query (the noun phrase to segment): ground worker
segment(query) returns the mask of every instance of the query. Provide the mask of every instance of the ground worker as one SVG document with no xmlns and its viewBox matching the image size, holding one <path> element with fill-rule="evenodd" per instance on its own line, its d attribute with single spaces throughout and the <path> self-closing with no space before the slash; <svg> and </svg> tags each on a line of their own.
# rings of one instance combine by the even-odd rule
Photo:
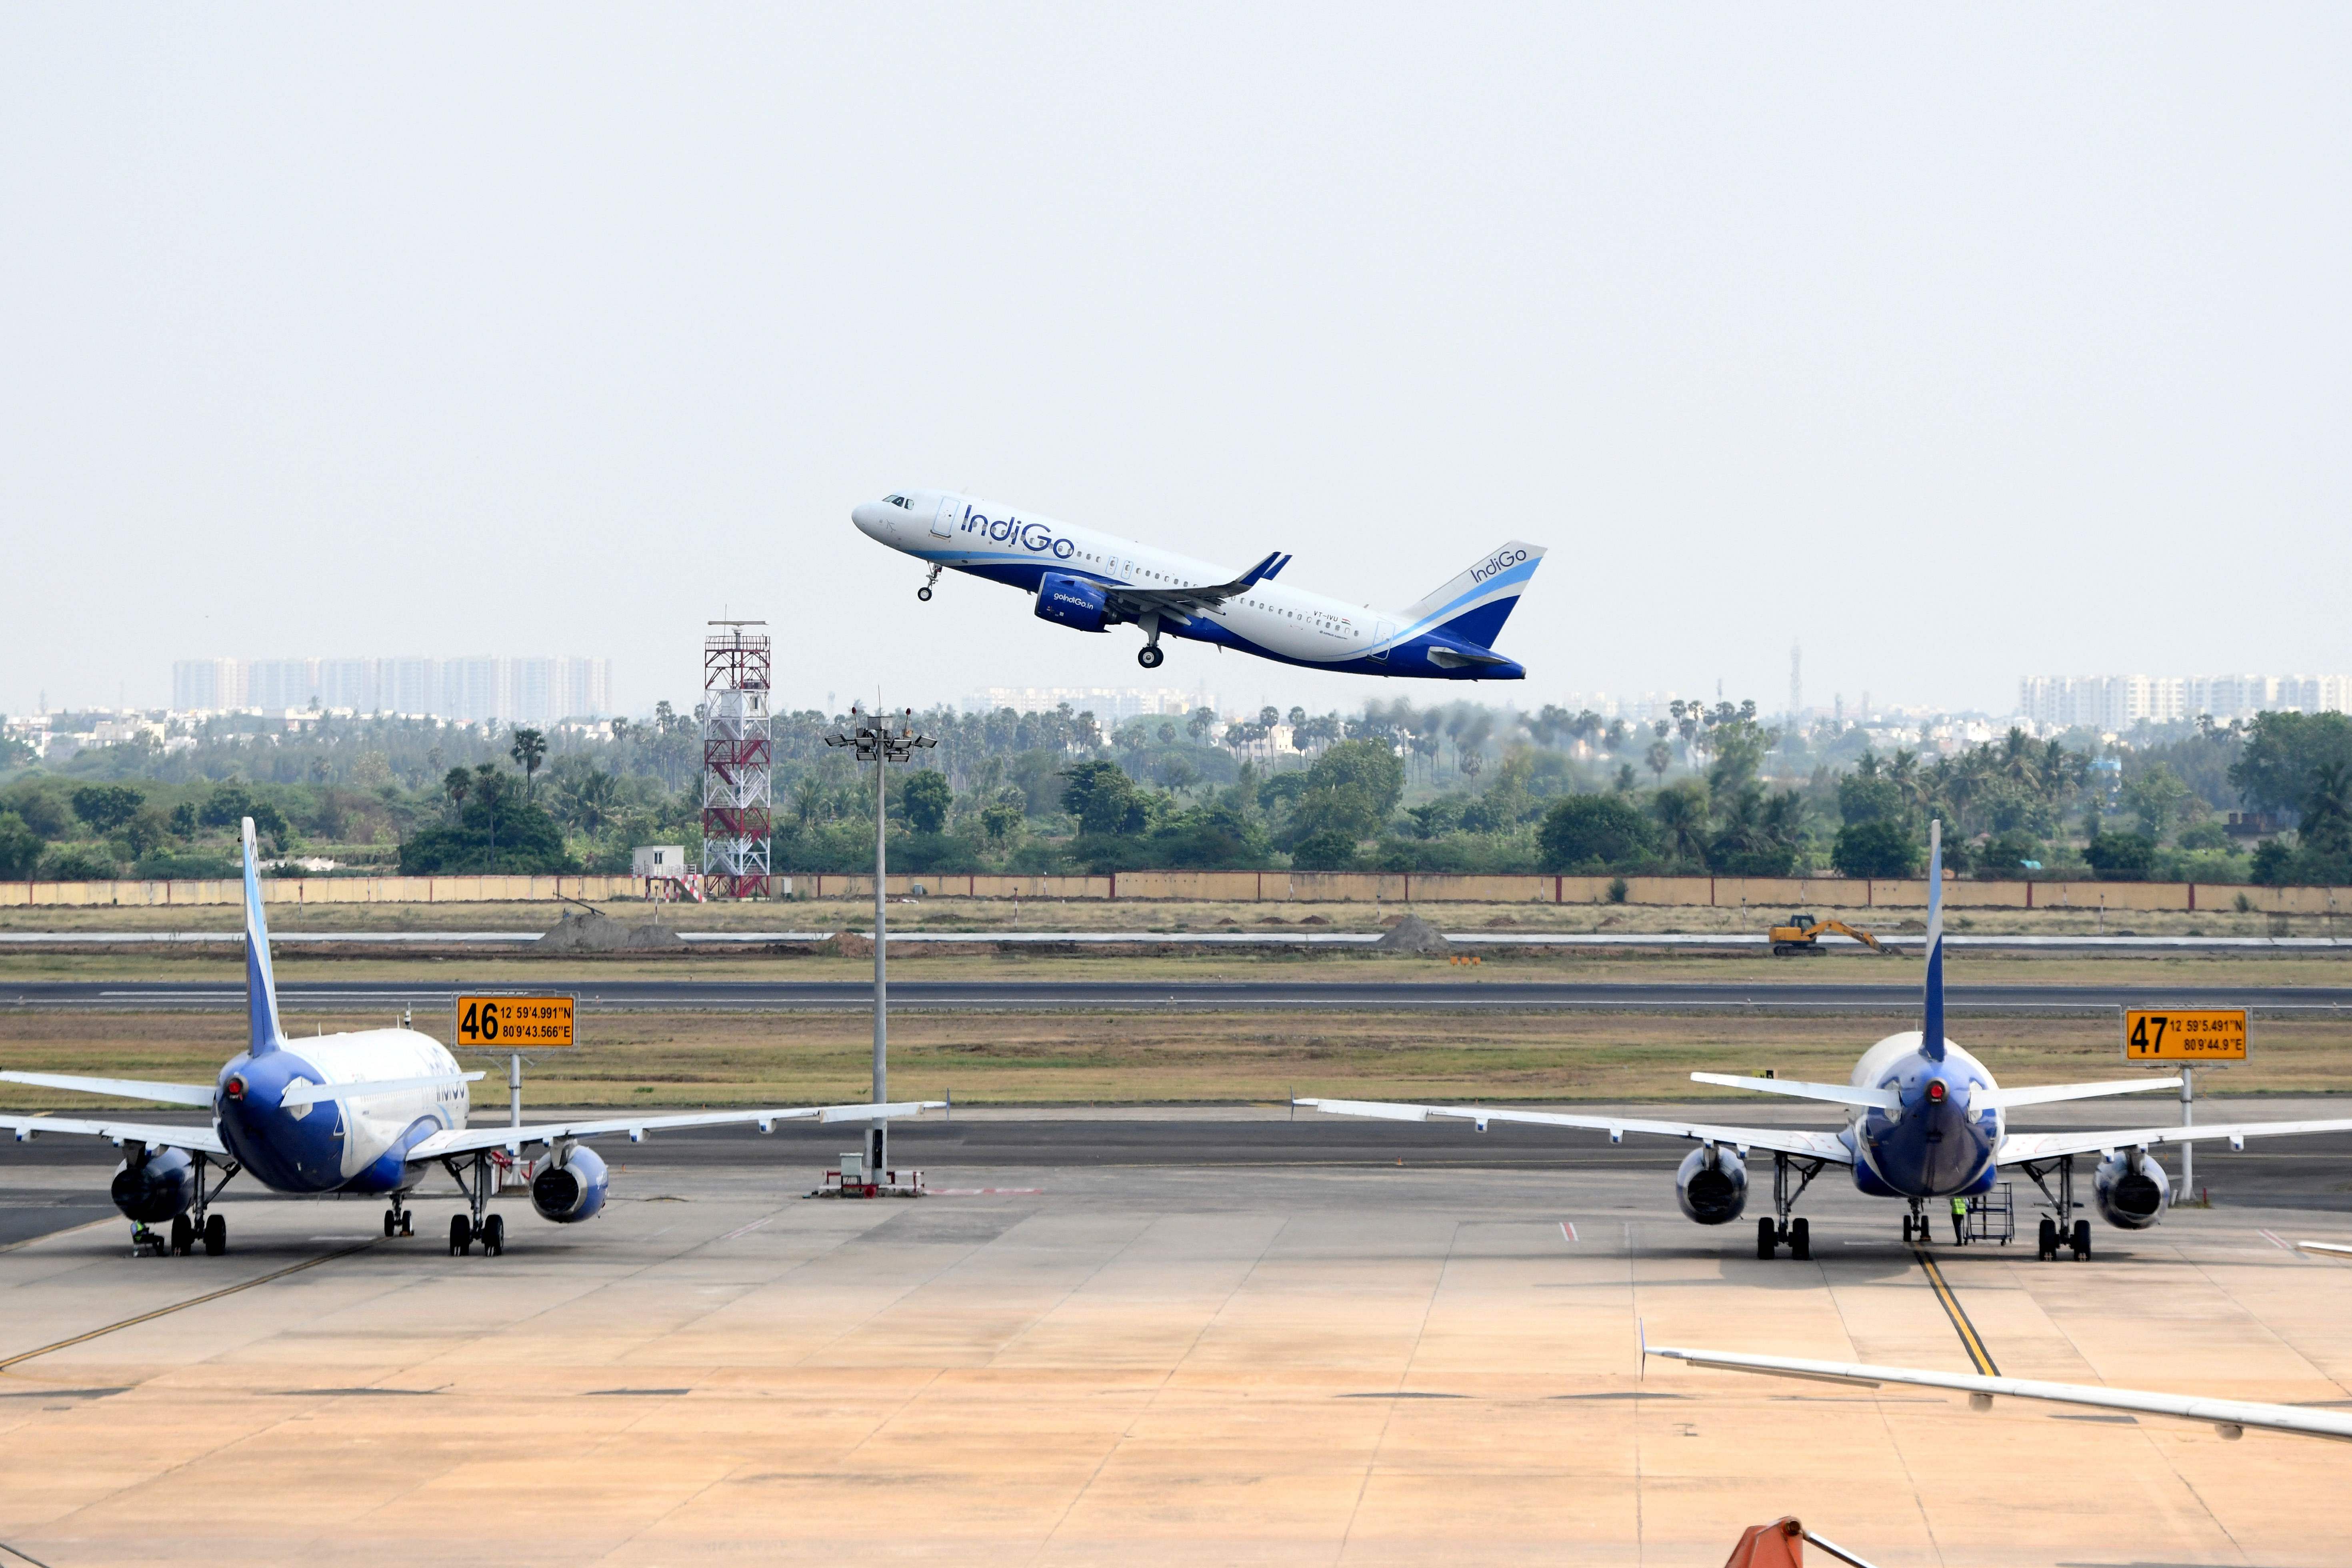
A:
<svg viewBox="0 0 2352 1568">
<path fill-rule="evenodd" d="M 1951 1201 L 1951 1213 L 1956 1245 L 1964 1245 L 1966 1237 L 1966 1224 L 1969 1212 L 1969 1200 L 1964 1196 L 1955 1195 Z"/>
</svg>

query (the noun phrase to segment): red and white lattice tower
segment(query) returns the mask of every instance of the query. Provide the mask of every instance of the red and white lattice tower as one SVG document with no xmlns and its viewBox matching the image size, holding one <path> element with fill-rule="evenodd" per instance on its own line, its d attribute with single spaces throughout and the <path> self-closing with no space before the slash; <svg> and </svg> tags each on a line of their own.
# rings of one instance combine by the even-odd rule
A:
<svg viewBox="0 0 2352 1568">
<path fill-rule="evenodd" d="M 721 897 L 764 895 L 770 890 L 772 817 L 772 746 L 770 724 L 771 640 L 766 634 L 746 629 L 766 624 L 759 621 L 713 621 L 705 643 L 706 695 L 703 709 L 703 869 L 706 892 Z"/>
</svg>

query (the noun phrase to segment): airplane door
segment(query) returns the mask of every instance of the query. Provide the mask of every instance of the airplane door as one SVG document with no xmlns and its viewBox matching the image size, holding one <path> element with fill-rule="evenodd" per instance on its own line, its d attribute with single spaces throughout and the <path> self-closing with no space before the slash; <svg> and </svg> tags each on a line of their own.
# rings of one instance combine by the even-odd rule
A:
<svg viewBox="0 0 2352 1568">
<path fill-rule="evenodd" d="M 957 500 L 951 497 L 941 499 L 930 526 L 930 533 L 942 539 L 951 537 L 957 521 L 961 520 L 961 509 Z"/>
<path fill-rule="evenodd" d="M 1395 628 L 1393 623 L 1384 620 L 1376 621 L 1373 635 L 1375 647 L 1368 656 L 1374 661 L 1386 662 L 1389 650 L 1385 645 L 1394 634 Z"/>
</svg>

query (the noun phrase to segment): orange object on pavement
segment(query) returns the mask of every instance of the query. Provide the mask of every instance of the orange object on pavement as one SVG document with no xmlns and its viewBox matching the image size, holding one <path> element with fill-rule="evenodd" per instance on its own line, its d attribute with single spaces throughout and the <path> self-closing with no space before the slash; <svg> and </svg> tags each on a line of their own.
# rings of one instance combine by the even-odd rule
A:
<svg viewBox="0 0 2352 1568">
<path fill-rule="evenodd" d="M 1745 1531 L 1727 1560 L 1725 1568 L 1802 1568 L 1803 1538 L 1801 1523 L 1790 1515 L 1769 1524 L 1751 1527 Z"/>
</svg>

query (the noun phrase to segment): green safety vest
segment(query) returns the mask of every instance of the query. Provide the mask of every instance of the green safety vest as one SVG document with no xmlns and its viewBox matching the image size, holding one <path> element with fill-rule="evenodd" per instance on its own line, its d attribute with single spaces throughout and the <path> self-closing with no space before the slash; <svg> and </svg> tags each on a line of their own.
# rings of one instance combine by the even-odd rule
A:
<svg viewBox="0 0 2352 1568">
<path fill-rule="evenodd" d="M 1962 1196 L 1956 1196 L 1951 1200 L 1952 1205 L 1952 1212 L 1955 1216 L 1965 1216 L 1969 1210 L 1969 1200 Z"/>
</svg>

